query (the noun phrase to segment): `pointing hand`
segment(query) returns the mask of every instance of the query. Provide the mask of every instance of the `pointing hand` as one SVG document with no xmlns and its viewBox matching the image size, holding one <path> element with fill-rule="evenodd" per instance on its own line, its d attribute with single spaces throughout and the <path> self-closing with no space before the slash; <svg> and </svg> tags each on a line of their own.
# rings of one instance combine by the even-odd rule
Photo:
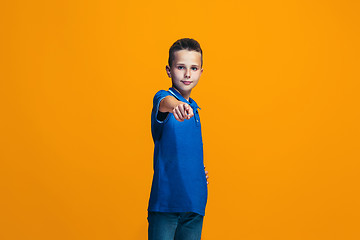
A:
<svg viewBox="0 0 360 240">
<path fill-rule="evenodd" d="M 182 122 L 186 119 L 189 119 L 194 116 L 193 111 L 193 109 L 187 103 L 181 102 L 173 109 L 173 113 L 176 120 Z"/>
</svg>

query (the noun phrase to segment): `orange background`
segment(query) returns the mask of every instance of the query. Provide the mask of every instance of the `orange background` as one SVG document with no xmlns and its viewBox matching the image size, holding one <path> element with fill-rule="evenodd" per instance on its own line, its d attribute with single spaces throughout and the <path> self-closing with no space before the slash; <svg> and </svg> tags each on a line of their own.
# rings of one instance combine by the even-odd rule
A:
<svg viewBox="0 0 360 240">
<path fill-rule="evenodd" d="M 184 36 L 199 40 L 204 52 L 204 72 L 192 95 L 202 109 L 201 114 L 206 167 L 209 172 L 209 195 L 203 230 L 203 239 L 289 240 L 351 240 L 360 239 L 359 154 L 359 123 L 360 5 L 358 1 L 288 1 L 284 0 L 266 1 L 96 1 L 1 1 L 0 74 L 0 159 L 0 240 L 87 239 L 147 239 L 147 207 L 151 184 L 153 144 L 150 129 L 150 114 L 155 91 L 171 87 L 165 71 L 169 48 L 174 41 Z"/>
</svg>

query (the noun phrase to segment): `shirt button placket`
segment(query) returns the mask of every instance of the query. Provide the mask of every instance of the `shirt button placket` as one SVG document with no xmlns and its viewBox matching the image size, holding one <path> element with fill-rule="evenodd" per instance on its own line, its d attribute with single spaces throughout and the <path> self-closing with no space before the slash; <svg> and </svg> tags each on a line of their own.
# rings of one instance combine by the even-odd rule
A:
<svg viewBox="0 0 360 240">
<path fill-rule="evenodd" d="M 194 115 L 196 123 L 196 125 L 199 125 L 199 120 L 197 108 Z"/>
</svg>

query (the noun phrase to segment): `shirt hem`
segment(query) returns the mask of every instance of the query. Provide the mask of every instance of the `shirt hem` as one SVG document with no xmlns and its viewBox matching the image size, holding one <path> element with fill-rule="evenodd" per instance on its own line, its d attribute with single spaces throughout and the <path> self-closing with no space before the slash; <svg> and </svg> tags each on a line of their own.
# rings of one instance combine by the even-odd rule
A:
<svg viewBox="0 0 360 240">
<path fill-rule="evenodd" d="M 205 212 L 203 211 L 201 211 L 193 209 L 176 208 L 148 208 L 147 211 L 160 212 L 193 212 L 199 214 L 203 216 L 205 216 Z"/>
</svg>

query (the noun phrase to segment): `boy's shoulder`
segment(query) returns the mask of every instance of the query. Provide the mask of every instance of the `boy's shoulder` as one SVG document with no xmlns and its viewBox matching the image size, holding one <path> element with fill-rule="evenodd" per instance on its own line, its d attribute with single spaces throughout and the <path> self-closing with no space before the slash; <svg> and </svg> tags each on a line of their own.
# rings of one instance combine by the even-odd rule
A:
<svg viewBox="0 0 360 240">
<path fill-rule="evenodd" d="M 159 91 L 158 89 L 156 93 L 167 92 L 169 92 L 169 90 L 161 89 Z"/>
<path fill-rule="evenodd" d="M 165 90 L 161 89 L 162 90 L 158 90 L 155 94 L 156 95 L 166 94 L 170 94 L 169 90 Z"/>
<path fill-rule="evenodd" d="M 155 104 L 160 100 L 165 97 L 171 95 L 171 93 L 169 91 L 165 90 L 158 90 L 155 94 L 153 98 L 153 103 Z"/>
</svg>

